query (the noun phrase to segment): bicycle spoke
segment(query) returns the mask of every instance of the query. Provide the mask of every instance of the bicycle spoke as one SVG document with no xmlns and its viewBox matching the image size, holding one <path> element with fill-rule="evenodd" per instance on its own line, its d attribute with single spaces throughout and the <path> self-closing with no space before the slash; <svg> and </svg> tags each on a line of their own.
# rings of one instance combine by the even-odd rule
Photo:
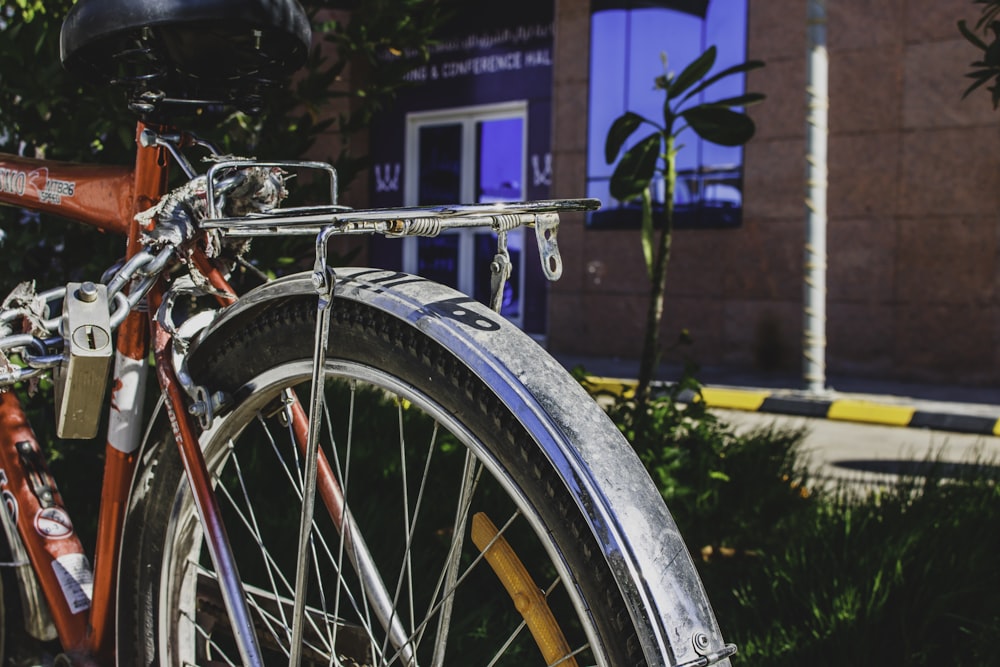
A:
<svg viewBox="0 0 1000 667">
<path fill-rule="evenodd" d="M 558 661 L 552 663 L 547 667 L 556 667 L 565 663 L 575 658 L 576 656 L 589 649 L 589 644 L 585 644 L 580 647 L 569 653 Z"/>
<path fill-rule="evenodd" d="M 336 523 L 341 526 L 336 565 L 336 571 L 342 574 L 344 556 L 347 549 L 351 549 L 348 559 L 356 565 L 361 554 L 348 543 L 348 532 L 352 519 L 350 514 L 347 494 L 350 481 L 350 474 L 354 436 L 354 423 L 358 384 L 354 379 L 349 382 L 350 396 L 348 407 L 346 447 L 343 464 L 337 446 L 332 447 L 333 465 L 333 475 L 342 481 L 341 491 L 342 499 L 340 515 L 336 519 Z M 341 575 L 336 594 L 335 611 L 340 609 L 340 590 L 346 591 L 355 611 L 363 620 L 363 625 L 368 629 L 369 645 L 373 656 L 381 656 L 383 653 L 372 631 L 371 607 L 368 602 L 368 587 L 362 584 L 360 588 L 361 604 L 359 609 L 354 596 L 350 591 L 346 582 Z M 328 401 L 324 400 L 324 413 L 326 417 L 330 441 L 336 443 L 332 432 L 333 420 Z"/>
<path fill-rule="evenodd" d="M 417 634 L 421 633 L 426 627 L 437 613 L 441 609 L 448 599 L 455 595 L 458 588 L 472 572 L 480 562 L 485 559 L 484 553 L 480 553 L 476 557 L 462 573 L 451 588 L 447 589 L 443 592 L 441 601 L 431 607 L 421 623 L 416 629 Z M 496 536 L 493 539 L 486 547 L 486 550 L 507 531 L 520 514 L 520 510 L 516 510 L 498 531 Z M 389 660 L 390 663 L 400 656 L 398 650 Z"/>
<path fill-rule="evenodd" d="M 410 517 L 409 495 L 408 491 L 409 485 L 406 450 L 406 440 L 404 431 L 403 408 L 402 399 L 395 397 L 399 435 L 400 459 L 404 528 L 404 535 L 406 545 L 403 558 L 403 564 L 399 576 L 400 584 L 405 579 L 408 589 L 410 628 L 411 634 L 414 625 L 412 567 L 412 559 L 410 549 L 412 543 L 413 527 Z M 394 609 L 398 603 L 399 588 L 397 588 L 397 595 L 393 602 Z M 418 510 L 414 509 L 414 518 Z M 428 456 L 428 465 L 431 460 Z"/>
<path fill-rule="evenodd" d="M 313 526 L 313 535 L 318 536 L 320 545 L 329 561 L 334 567 L 337 574 L 338 583 L 333 617 L 339 618 L 340 594 L 342 590 L 346 593 L 351 607 L 358 616 L 370 639 L 370 648 L 374 656 L 382 655 L 373 634 L 366 587 L 362 585 L 360 604 L 349 588 L 341 573 L 343 572 L 343 551 L 345 543 L 343 536 L 340 538 L 338 551 L 339 555 L 335 562 L 329 545 L 323 532 L 319 531 L 314 521 Z M 293 455 L 298 461 L 298 451 L 297 442 L 292 425 L 294 419 L 290 401 L 286 407 L 286 416 Z M 297 497 L 301 502 L 302 496 L 301 486 L 297 485 L 287 463 L 279 454 L 281 460 Z M 328 404 L 324 400 L 324 412 L 327 418 L 328 434 L 331 442 L 335 442 L 333 435 L 329 430 L 332 424 Z M 344 527 L 351 521 L 345 502 L 340 522 Z M 335 470 L 340 471 L 340 463 L 336 448 L 334 448 Z M 274 450 L 278 451 L 276 441 L 269 434 Z M 348 436 L 348 451 L 350 451 L 351 436 Z M 331 644 L 336 645 L 336 633 Z M 347 476 L 346 472 L 342 477 L 346 483 Z M 353 409 L 350 417 L 353 421 Z"/>
<path fill-rule="evenodd" d="M 514 630 L 502 646 L 498 650 L 491 661 L 486 667 L 494 667 L 499 660 L 503 657 L 505 652 L 513 643 L 520 634 L 527 626 L 526 620 L 522 620 Z M 547 598 L 558 584 L 560 579 L 556 579 L 544 593 Z"/>
<path fill-rule="evenodd" d="M 398 623 L 393 606 L 375 563 L 355 525 L 345 499 L 333 503 L 342 507 L 341 525 L 342 541 L 348 550 L 348 555 L 361 581 L 362 608 L 366 611 L 366 627 L 371 627 L 368 611 L 370 607 L 376 614 L 395 646 L 401 646 L 408 655 L 409 651 L 403 643 L 406 637 L 406 632 Z M 374 655 L 382 654 L 377 645 L 372 645 L 372 651 Z M 324 399 L 323 407 L 324 413 L 328 414 L 328 407 Z M 343 498 L 343 491 L 332 491 L 340 493 Z M 370 606 L 368 602 L 374 602 L 374 606 Z M 328 424 L 332 423 L 332 419 L 328 419 Z M 292 427 L 291 420 L 288 426 Z M 335 474 L 331 469 L 330 474 Z"/>
<path fill-rule="evenodd" d="M 485 467 L 469 450 L 465 452 L 458 489 L 450 540 L 423 618 L 417 619 L 414 607 L 417 598 L 414 588 L 414 549 L 419 522 L 432 475 L 439 434 L 439 425 L 434 423 L 424 448 L 425 456 L 417 489 L 410 489 L 407 461 L 408 450 L 404 409 L 398 400 L 396 410 L 399 464 L 404 526 L 403 535 L 404 543 L 394 594 L 389 606 L 388 629 L 398 622 L 399 604 L 404 595 L 407 601 L 410 630 L 391 640 L 396 631 L 387 631 L 378 641 L 373 631 L 367 585 L 360 585 L 361 600 L 356 599 L 347 580 L 342 576 L 345 551 L 354 560 L 358 555 L 344 534 L 353 521 L 346 498 L 339 519 L 344 528 L 334 550 L 314 520 L 310 547 L 316 584 L 310 587 L 317 593 L 319 609 L 311 608 L 304 618 L 312 637 L 304 638 L 304 645 L 331 665 L 340 665 L 335 649 L 342 623 L 338 621 L 340 608 L 345 598 L 362 620 L 362 626 L 371 654 L 378 664 L 395 664 L 405 654 L 411 656 L 402 663 L 415 665 L 415 651 L 431 624 L 436 621 L 436 633 L 430 666 L 441 667 L 445 662 L 456 592 L 484 557 L 480 552 L 464 570 L 460 564 L 474 498 Z M 258 599 L 262 591 L 247 597 L 256 616 L 284 654 L 288 655 L 288 621 L 285 606 L 290 605 L 295 591 L 267 548 L 248 488 L 241 460 L 230 440 L 225 465 L 231 469 L 238 485 L 238 499 L 220 480 L 221 474 L 216 475 L 217 487 L 260 551 L 270 592 L 265 595 L 275 603 L 265 607 Z M 258 422 L 296 498 L 301 499 L 301 476 L 290 468 L 301 469 L 301 459 L 290 425 L 287 433 L 293 443 L 287 448 L 279 445 L 266 419 L 258 414 Z M 355 386 L 352 390 L 344 454 L 336 446 L 332 449 L 334 473 L 347 484 L 354 441 L 354 405 L 357 395 Z M 525 626 L 523 621 L 509 635 L 490 661 L 493 666 L 515 642 Z M 337 582 L 332 599 L 325 591 L 322 562 L 334 568 Z M 329 403 L 323 402 L 329 441 L 334 441 Z M 495 539 L 507 532 L 521 513 L 516 509 L 506 521 Z M 203 628 L 195 627 L 217 652 L 222 650 Z M 584 644 L 565 659 L 588 649 Z M 334 606 L 332 615 L 327 609 L 330 603 Z M 286 448 L 291 458 L 281 455 Z"/>
<path fill-rule="evenodd" d="M 317 407 L 319 449 L 315 463 L 303 457 L 304 413 L 294 394 L 309 390 L 309 380 L 298 374 L 260 394 L 221 423 L 211 440 L 214 454 L 209 458 L 217 493 L 249 567 L 241 569 L 250 617 L 271 665 L 299 654 L 303 663 L 341 667 L 357 664 L 408 667 L 441 667 L 454 661 L 496 667 L 512 660 L 527 664 L 543 664 L 528 632 L 534 627 L 518 615 L 497 581 L 496 566 L 484 567 L 492 545 L 501 539 L 517 546 L 524 564 L 549 580 L 544 595 L 567 637 L 566 646 L 546 656 L 561 667 L 592 653 L 588 626 L 580 627 L 579 598 L 561 588 L 566 572 L 558 561 L 552 562 L 534 507 L 519 493 L 519 479 L 503 469 L 508 452 L 480 448 L 478 431 L 464 428 L 462 406 L 443 408 L 427 403 L 407 385 L 376 372 L 338 379 L 342 362 L 334 360 Z M 187 628 L 178 636 L 196 638 L 195 649 L 240 664 L 214 588 L 206 588 L 208 598 L 187 595 L 179 604 L 202 626 Z M 315 512 L 305 544 L 309 584 L 300 591 L 295 589 L 292 529 L 282 514 L 302 502 L 303 467 L 318 465 L 317 498 L 327 510 Z M 486 534 L 473 530 L 473 514 L 492 514 L 502 527 Z M 292 611 L 302 609 L 298 650 L 288 642 Z M 217 586 L 202 574 L 202 587 Z M 211 570 L 203 552 L 198 558 Z M 192 656 L 188 662 L 205 666 Z M 178 570 L 192 572 L 194 564 Z"/>
<path fill-rule="evenodd" d="M 256 542 L 260 545 L 261 539 L 256 520 L 250 507 L 250 518 L 242 509 L 223 484 L 222 490 L 247 530 L 252 534 Z M 276 442 L 265 421 L 261 419 L 262 428 L 272 445 L 274 452 L 278 457 L 287 478 L 298 498 L 301 499 L 301 491 L 285 458 L 281 456 Z M 262 550 L 266 562 L 269 575 L 276 570 L 283 586 L 289 594 L 293 594 L 291 583 L 281 573 L 275 561 L 266 551 Z M 319 560 L 314 542 L 312 547 L 321 599 L 325 610 L 326 596 L 322 588 L 324 579 L 320 576 Z M 314 521 L 313 528 L 330 563 L 334 563 L 334 558 L 322 532 L 317 527 Z M 334 622 L 332 631 L 326 631 L 328 646 L 336 646 L 336 630 L 339 626 Z M 367 604 L 363 603 L 359 606 L 353 595 L 347 591 L 349 601 L 356 612 L 360 614 L 362 609 L 367 610 Z M 318 634 L 323 634 L 315 624 L 315 619 L 311 615 L 306 621 L 312 625 L 312 630 Z M 370 619 L 366 614 L 362 614 L 366 619 L 365 625 L 367 634 L 372 637 Z M 341 577 L 337 577 L 341 584 L 337 587 L 338 593 L 346 584 Z M 330 614 L 324 612 L 323 617 L 329 629 Z M 280 597 L 272 577 L 272 586 L 276 599 Z M 372 647 L 373 655 L 381 654 L 376 645 Z M 339 573 L 342 557 L 335 566 Z M 285 628 L 287 633 L 287 619 L 282 619 Z M 279 607 L 280 613 L 284 614 L 283 605 Z M 234 464 L 238 466 L 238 459 L 234 459 Z M 332 618 L 337 618 L 336 611 Z"/>
<path fill-rule="evenodd" d="M 527 622 L 523 619 L 495 654 L 493 658 L 486 667 L 494 667 L 504 657 L 507 650 L 527 626 Z M 554 667 L 563 663 L 581 653 L 589 648 L 589 644 L 585 644 L 547 667 Z M 548 599 L 561 582 L 560 578 L 556 578 L 548 588 L 543 591 L 544 597 Z"/>
<path fill-rule="evenodd" d="M 193 626 L 198 634 L 204 638 L 208 646 L 213 647 L 215 650 L 226 663 L 232 667 L 237 667 L 236 663 L 232 662 L 225 654 L 219 646 L 214 641 L 210 635 L 186 612 L 182 612 L 182 614 Z"/>
<path fill-rule="evenodd" d="M 334 626 L 353 631 L 353 637 L 346 640 L 355 644 L 362 633 L 367 644 L 369 632 L 361 627 L 349 627 L 322 609 L 307 605 L 306 613 L 312 633 L 305 637 L 303 644 L 314 656 L 324 656 L 324 659 L 336 657 L 337 653 L 325 640 L 326 638 L 320 628 Z M 277 611 L 274 607 L 291 607 L 293 603 L 290 596 L 274 597 L 272 593 L 258 587 L 247 585 L 245 589 L 247 600 L 260 622 L 268 626 L 280 624 L 279 613 L 286 615 L 286 613 Z M 218 594 L 218 579 L 214 572 L 196 563 L 190 563 L 199 580 L 199 598 L 207 603 L 207 609 L 218 608 L 219 619 L 225 618 Z M 273 647 L 279 649 L 287 658 L 289 651 L 273 631 L 270 635 L 274 641 Z M 201 634 L 208 636 L 204 629 L 200 629 Z"/>
<path fill-rule="evenodd" d="M 227 499 L 235 511 L 245 527 L 252 532 L 253 529 L 249 521 L 241 510 L 236 506 L 235 501 L 225 486 L 217 483 L 216 489 L 221 489 L 222 493 L 221 497 Z M 277 570 L 277 566 L 266 551 L 262 549 L 261 552 L 266 564 L 266 568 L 270 574 L 272 566 Z M 268 630 L 280 645 L 277 631 L 268 625 Z M 286 629 L 286 642 L 287 640 L 287 623 L 282 619 L 281 627 Z M 275 587 L 274 594 L 276 599 L 280 597 Z M 247 587 L 244 581 L 243 587 L 245 591 Z M 213 572 L 213 578 L 216 578 Z"/>
<path fill-rule="evenodd" d="M 230 439 L 228 443 L 229 453 L 227 460 L 233 464 L 247 510 L 252 523 L 251 533 L 260 550 L 271 589 L 277 599 L 279 597 L 272 567 L 277 567 L 266 550 L 256 516 L 246 487 L 245 478 L 236 453 L 233 441 Z M 225 486 L 221 484 L 216 475 L 217 487 L 221 486 L 235 509 L 239 511 L 235 501 L 229 494 Z M 282 615 L 281 622 L 283 627 L 288 628 L 288 623 L 284 615 L 284 608 L 279 605 L 279 610 Z M 289 635 L 286 639 L 290 639 Z"/>
<path fill-rule="evenodd" d="M 277 574 L 281 582 L 290 595 L 294 597 L 294 591 L 291 584 L 281 571 L 278 565 L 270 554 L 265 550 L 262 552 L 268 564 L 269 572 L 272 567 Z M 252 530 L 250 522 L 239 508 L 235 506 L 235 502 L 227 488 L 221 484 L 216 488 L 221 488 L 222 493 L 222 497 L 227 498 L 238 516 L 248 530 Z M 285 640 L 288 641 L 288 628 L 287 621 L 283 620 L 283 626 L 285 629 Z M 275 589 L 274 594 L 276 600 L 282 599 L 279 593 Z M 319 629 L 316 627 L 312 628 L 318 633 Z M 284 611 L 282 604 L 281 612 L 283 615 Z M 244 583 L 244 589 L 249 587 Z"/>
<path fill-rule="evenodd" d="M 348 520 L 348 508 L 347 495 L 350 482 L 350 471 L 354 438 L 354 423 L 357 392 L 357 382 L 353 380 L 349 383 L 350 395 L 348 406 L 346 443 L 344 457 L 346 465 L 342 465 L 338 449 L 335 445 L 332 449 L 335 476 L 342 481 L 342 492 L 344 500 L 337 524 L 343 527 Z M 383 655 L 371 630 L 372 624 L 370 608 L 367 603 L 365 587 L 361 586 L 362 606 L 363 612 L 359 610 L 353 595 L 348 589 L 347 584 L 341 576 L 335 595 L 335 614 L 339 614 L 341 595 L 342 590 L 347 592 L 354 609 L 363 619 L 364 626 L 369 629 L 369 644 L 373 656 Z M 341 527 L 337 553 L 336 568 L 338 573 L 343 572 L 343 568 L 346 543 L 345 532 Z M 328 401 L 324 401 L 324 409 L 327 419 L 327 426 L 330 431 L 330 441 L 336 443 L 332 433 L 333 421 Z"/>
<path fill-rule="evenodd" d="M 471 508 L 471 501 L 479 482 L 483 467 L 475 460 L 476 471 L 467 492 L 463 489 L 458 500 L 455 523 L 452 532 L 452 540 L 444 566 L 439 574 L 435 588 L 430 600 L 430 605 L 424 617 L 430 617 L 443 586 L 445 590 L 453 590 L 457 583 L 457 574 L 450 579 L 448 575 L 449 567 L 457 567 L 461 554 L 461 546 L 464 540 L 464 534 Z M 470 459 L 474 460 L 471 453 L 466 452 L 466 465 L 469 465 Z M 455 538 L 457 534 L 463 534 L 463 539 Z M 468 473 L 463 479 L 463 485 L 469 476 Z"/>
<path fill-rule="evenodd" d="M 325 639 L 329 641 L 328 646 L 332 647 L 335 646 L 332 632 L 330 624 L 330 617 L 327 609 L 325 588 L 324 587 L 324 578 L 321 572 L 319 559 L 317 555 L 315 541 L 315 532 L 310 535 L 309 543 L 313 566 L 314 566 L 318 592 L 320 599 L 320 607 L 323 613 L 325 629 Z M 330 654 L 336 653 L 331 649 Z M 315 522 L 313 526 L 315 530 Z"/>
<path fill-rule="evenodd" d="M 395 596 L 393 602 L 394 609 L 397 605 L 404 578 L 407 582 L 410 620 L 410 638 L 415 637 L 415 617 L 412 569 L 412 557 L 413 537 L 425 493 L 434 451 L 436 447 L 439 425 L 435 423 L 430 438 L 427 448 L 427 454 L 415 505 L 412 517 L 409 516 L 409 508 L 408 497 L 406 490 L 408 485 L 405 463 L 401 464 L 401 473 L 404 491 L 403 495 L 405 526 L 405 547 Z M 400 456 L 405 462 L 406 452 L 402 408 L 400 403 L 398 410 L 400 449 Z M 414 651 L 419 645 L 419 640 L 413 644 Z"/>
<path fill-rule="evenodd" d="M 467 521 L 478 477 L 483 467 L 474 458 L 471 452 L 466 451 L 463 467 L 463 474 L 456 511 L 453 529 L 453 538 L 441 581 L 446 589 L 452 589 L 456 583 Z M 454 597 L 449 597 L 440 614 L 436 636 L 432 663 L 432 667 L 439 667 L 443 664 L 454 601 Z"/>
</svg>

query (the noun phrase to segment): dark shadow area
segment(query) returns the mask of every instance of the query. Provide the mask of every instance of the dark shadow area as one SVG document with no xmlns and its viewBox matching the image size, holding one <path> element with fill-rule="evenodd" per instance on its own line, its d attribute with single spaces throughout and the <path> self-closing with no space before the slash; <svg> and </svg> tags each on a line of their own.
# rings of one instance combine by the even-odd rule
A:
<svg viewBox="0 0 1000 667">
<path fill-rule="evenodd" d="M 962 463 L 931 461 L 922 461 L 887 459 L 878 460 L 844 460 L 831 462 L 835 467 L 844 469 L 881 474 L 899 475 L 905 477 L 931 477 L 949 479 L 968 479 L 976 477 L 984 479 L 1000 479 L 1000 465 L 994 465 L 983 463 Z"/>
</svg>

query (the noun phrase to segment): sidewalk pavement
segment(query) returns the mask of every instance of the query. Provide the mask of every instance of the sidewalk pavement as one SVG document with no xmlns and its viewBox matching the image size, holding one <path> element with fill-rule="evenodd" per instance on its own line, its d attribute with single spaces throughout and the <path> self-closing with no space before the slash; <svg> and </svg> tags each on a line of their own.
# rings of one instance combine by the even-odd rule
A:
<svg viewBox="0 0 1000 667">
<path fill-rule="evenodd" d="M 827 390 L 819 394 L 805 390 L 802 379 L 789 375 L 767 374 L 706 367 L 696 373 L 696 378 L 703 384 L 702 397 L 713 408 L 923 429 L 959 433 L 1000 436 L 1000 387 L 971 387 L 889 381 L 877 379 L 833 376 L 828 378 Z M 637 361 L 608 358 L 556 356 L 567 369 L 581 368 L 600 389 L 614 393 L 627 391 L 634 386 L 638 368 Z M 680 377 L 680 368 L 667 366 L 658 375 L 658 383 L 668 383 Z"/>
</svg>

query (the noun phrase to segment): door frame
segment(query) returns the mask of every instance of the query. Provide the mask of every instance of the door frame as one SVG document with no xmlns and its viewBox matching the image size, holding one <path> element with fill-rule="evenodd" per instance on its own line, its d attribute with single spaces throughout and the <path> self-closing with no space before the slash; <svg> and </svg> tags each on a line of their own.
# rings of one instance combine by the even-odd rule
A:
<svg viewBox="0 0 1000 667">
<path fill-rule="evenodd" d="M 407 113 L 405 127 L 404 206 L 418 206 L 419 180 L 419 137 L 421 127 L 458 124 L 462 126 L 462 144 L 460 184 L 460 204 L 477 202 L 476 181 L 477 162 L 475 132 L 477 124 L 484 121 L 520 119 L 522 123 L 520 179 L 520 198 L 525 200 L 528 174 L 528 100 L 521 100 L 499 103 Z M 458 289 L 467 294 L 474 294 L 475 267 L 474 263 L 476 230 L 458 230 L 446 233 L 459 235 L 458 262 Z M 404 271 L 415 273 L 418 266 L 418 238 L 406 238 L 403 243 L 402 258 Z M 522 249 L 521 262 L 514 266 L 521 289 L 521 306 L 516 317 L 508 318 L 516 325 L 523 328 L 525 288 L 524 253 Z M 509 233 L 508 238 L 515 243 L 519 241 L 523 249 L 526 237 L 522 228 Z"/>
</svg>

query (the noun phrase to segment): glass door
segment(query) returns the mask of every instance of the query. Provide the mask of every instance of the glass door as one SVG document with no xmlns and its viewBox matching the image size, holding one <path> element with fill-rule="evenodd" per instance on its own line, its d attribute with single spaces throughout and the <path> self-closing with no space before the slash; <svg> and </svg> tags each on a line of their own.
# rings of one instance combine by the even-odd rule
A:
<svg viewBox="0 0 1000 667">
<path fill-rule="evenodd" d="M 419 205 L 520 201 L 525 198 L 524 184 L 526 165 L 526 102 L 409 115 L 407 121 L 407 177 L 405 193 L 408 205 Z M 404 269 L 453 287 L 485 303 L 489 301 L 491 286 L 490 264 L 496 252 L 496 234 L 474 230 L 457 230 L 434 238 L 406 239 L 404 249 Z M 501 313 L 517 325 L 523 326 L 523 229 L 508 234 L 508 250 L 515 270 L 505 290 Z"/>
</svg>

